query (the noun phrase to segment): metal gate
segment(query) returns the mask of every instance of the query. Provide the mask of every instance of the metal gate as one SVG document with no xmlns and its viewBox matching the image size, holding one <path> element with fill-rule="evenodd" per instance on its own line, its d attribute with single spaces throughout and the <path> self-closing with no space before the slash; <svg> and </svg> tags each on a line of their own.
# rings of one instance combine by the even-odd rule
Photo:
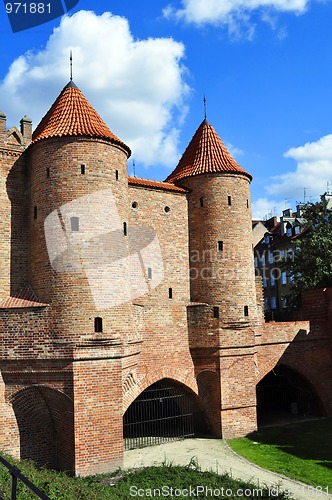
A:
<svg viewBox="0 0 332 500">
<path fill-rule="evenodd" d="M 276 423 L 281 423 L 320 416 L 322 415 L 318 399 L 305 379 L 296 372 L 285 366 L 279 365 L 265 376 L 257 386 L 256 390 L 257 394 L 257 408 L 258 426 Z"/>
<path fill-rule="evenodd" d="M 183 439 L 195 436 L 195 405 L 194 396 L 184 390 L 184 388 L 171 381 L 165 380 L 154 384 L 141 393 L 141 395 L 133 402 L 124 415 L 124 437 L 126 450 L 148 446 L 174 440 Z"/>
</svg>

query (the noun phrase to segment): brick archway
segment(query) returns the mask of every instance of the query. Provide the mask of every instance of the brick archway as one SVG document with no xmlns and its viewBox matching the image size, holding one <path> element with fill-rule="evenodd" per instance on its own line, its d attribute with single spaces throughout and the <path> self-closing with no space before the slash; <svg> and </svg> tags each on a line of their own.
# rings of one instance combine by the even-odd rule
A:
<svg viewBox="0 0 332 500">
<path fill-rule="evenodd" d="M 315 389 L 308 379 L 299 372 L 284 364 L 279 363 L 260 380 L 256 387 L 257 397 L 257 411 L 258 425 L 277 424 L 295 421 L 301 419 L 323 416 L 323 410 L 321 401 Z"/>
<path fill-rule="evenodd" d="M 206 424 L 206 419 L 201 407 L 198 397 L 192 390 L 183 384 L 168 378 L 163 378 L 145 388 L 128 408 L 125 413 L 123 419 L 123 424 L 125 445 L 125 449 L 139 448 L 165 442 L 193 437 L 204 434 L 209 434 L 209 430 Z"/>
<path fill-rule="evenodd" d="M 179 368 L 165 367 L 164 368 L 152 371 L 147 374 L 124 392 L 123 399 L 123 415 L 135 399 L 147 388 L 153 384 L 163 379 L 171 379 L 182 384 L 198 396 L 198 385 L 193 372 L 182 372 Z"/>
<path fill-rule="evenodd" d="M 74 451 L 73 406 L 72 401 L 67 395 L 60 391 L 43 385 L 34 385 L 25 388 L 12 395 L 9 400 L 15 413 L 20 436 L 20 457 L 33 460 L 40 466 L 46 466 L 59 470 L 74 471 Z"/>
</svg>

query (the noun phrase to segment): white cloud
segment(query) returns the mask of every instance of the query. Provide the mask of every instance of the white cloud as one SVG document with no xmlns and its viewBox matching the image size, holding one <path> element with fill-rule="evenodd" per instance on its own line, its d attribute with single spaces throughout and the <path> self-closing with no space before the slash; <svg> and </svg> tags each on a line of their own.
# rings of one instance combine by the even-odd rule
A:
<svg viewBox="0 0 332 500">
<path fill-rule="evenodd" d="M 226 147 L 232 156 L 235 158 L 244 154 L 244 151 L 241 149 L 235 146 L 231 143 L 225 143 Z"/>
<path fill-rule="evenodd" d="M 255 11 L 260 11 L 262 14 L 262 20 L 271 24 L 271 20 L 268 12 L 272 10 L 274 12 L 290 12 L 296 14 L 300 14 L 305 12 L 309 4 L 309 0 L 182 0 L 182 8 L 177 9 L 170 4 L 163 11 L 164 16 L 168 18 L 173 18 L 197 25 L 197 26 L 210 24 L 215 25 L 226 25 L 232 34 L 238 34 L 239 26 L 244 27 L 249 38 L 252 38 L 255 26 L 250 20 L 251 14 Z M 286 33 L 283 29 L 282 36 Z"/>
<path fill-rule="evenodd" d="M 274 216 L 280 217 L 281 214 L 284 209 L 290 207 L 285 205 L 285 199 L 284 201 L 269 199 L 264 197 L 256 199 L 252 203 L 252 220 L 266 220 Z"/>
<path fill-rule="evenodd" d="M 185 81 L 186 68 L 182 64 L 184 56 L 184 45 L 169 38 L 161 38 L 137 40 L 131 32 L 128 22 L 125 18 L 106 13 L 100 16 L 88 11 L 81 11 L 73 15 L 64 17 L 47 42 L 46 47 L 39 51 L 26 53 L 14 61 L 0 87 L 1 99 L 0 106 L 7 115 L 8 125 L 17 124 L 24 114 L 29 115 L 36 126 L 69 79 L 69 50 L 73 49 L 74 80 L 113 132 L 131 148 L 136 161 L 148 166 L 157 163 L 173 167 L 178 162 L 178 127 L 187 110 L 184 101 L 190 90 Z"/>
<path fill-rule="evenodd" d="M 269 194 L 275 196 L 283 196 L 283 198 L 290 198 L 303 199 L 305 189 L 307 200 L 311 197 L 316 199 L 326 191 L 328 182 L 332 187 L 332 133 L 321 138 L 315 142 L 308 142 L 303 146 L 290 148 L 284 155 L 287 158 L 291 158 L 297 161 L 297 166 L 295 170 L 278 176 L 272 177 L 273 182 L 266 188 Z"/>
</svg>

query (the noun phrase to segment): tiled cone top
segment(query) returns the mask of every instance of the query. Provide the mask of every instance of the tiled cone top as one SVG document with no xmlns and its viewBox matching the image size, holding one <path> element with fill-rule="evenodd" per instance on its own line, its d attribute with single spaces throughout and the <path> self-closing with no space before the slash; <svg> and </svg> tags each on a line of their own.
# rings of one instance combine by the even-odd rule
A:
<svg viewBox="0 0 332 500">
<path fill-rule="evenodd" d="M 206 118 L 198 128 L 174 171 L 167 177 L 166 182 L 174 183 L 182 179 L 206 173 L 218 173 L 222 172 L 226 173 L 243 174 L 252 180 L 252 176 L 243 169 L 237 163 L 232 157 L 213 127 L 209 123 Z"/>
<path fill-rule="evenodd" d="M 32 140 L 35 142 L 45 138 L 69 136 L 85 136 L 102 138 L 110 140 L 124 149 L 129 157 L 131 153 L 130 148 L 115 136 L 110 130 L 76 85 L 71 80 L 64 88 L 50 109 L 38 125 L 33 134 Z"/>
</svg>

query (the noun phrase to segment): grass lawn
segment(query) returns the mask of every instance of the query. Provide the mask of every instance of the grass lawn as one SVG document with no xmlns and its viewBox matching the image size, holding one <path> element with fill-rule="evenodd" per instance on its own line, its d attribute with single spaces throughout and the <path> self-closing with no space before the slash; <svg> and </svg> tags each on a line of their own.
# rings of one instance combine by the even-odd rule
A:
<svg viewBox="0 0 332 500">
<path fill-rule="evenodd" d="M 226 474 L 221 476 L 211 472 L 201 472 L 198 465 L 194 462 L 185 467 L 172 466 L 156 467 L 148 467 L 137 471 L 125 472 L 118 471 L 116 475 L 104 475 L 81 478 L 71 478 L 62 473 L 58 473 L 44 469 L 38 470 L 31 462 L 25 461 L 19 462 L 6 457 L 9 461 L 17 466 L 24 475 L 53 500 L 128 500 L 132 498 L 175 498 L 186 499 L 190 498 L 229 499 L 253 499 L 266 500 L 271 499 L 271 493 L 267 488 L 246 482 L 238 481 Z M 10 476 L 1 464 L 0 467 L 0 498 L 10 499 Z M 36 496 L 27 490 L 25 486 L 19 483 L 17 500 L 36 500 Z M 286 495 L 279 491 L 273 494 L 273 498 L 279 500 L 288 500 Z M 165 494 L 158 494 L 159 491 Z"/>
<path fill-rule="evenodd" d="M 328 491 L 332 493 L 332 419 L 321 419 L 279 426 L 262 428 L 257 432 L 251 434 L 244 438 L 229 440 L 229 444 L 234 451 L 256 464 L 269 470 L 283 474 L 291 478 L 299 480 L 307 484 L 324 488 L 328 487 Z"/>
</svg>

